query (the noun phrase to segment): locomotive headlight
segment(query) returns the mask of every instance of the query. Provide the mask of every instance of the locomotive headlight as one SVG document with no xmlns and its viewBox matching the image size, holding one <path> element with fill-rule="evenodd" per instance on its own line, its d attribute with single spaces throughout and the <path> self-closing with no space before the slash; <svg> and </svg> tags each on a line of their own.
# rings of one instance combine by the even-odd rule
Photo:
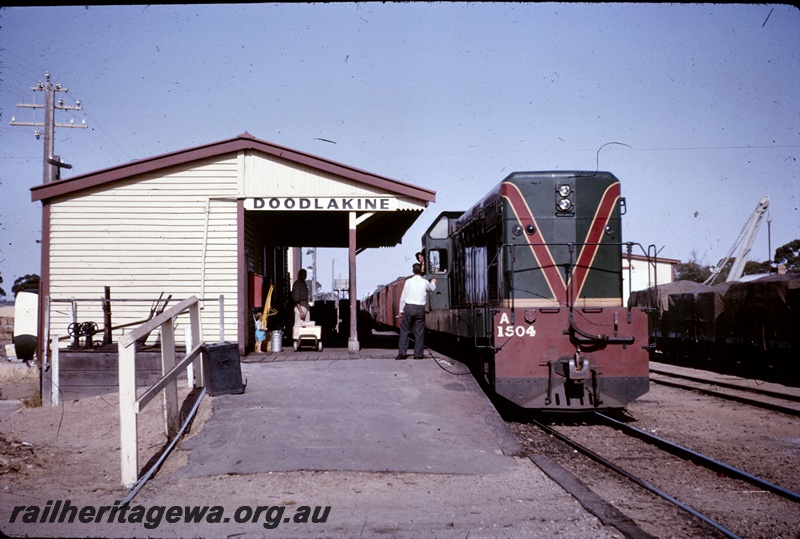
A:
<svg viewBox="0 0 800 539">
<path fill-rule="evenodd" d="M 519 236 L 522 234 L 523 230 L 522 226 L 518 224 L 513 226 L 512 231 L 515 236 Z"/>
<path fill-rule="evenodd" d="M 567 198 L 563 198 L 558 202 L 557 206 L 559 211 L 564 212 L 569 211 L 572 207 L 572 201 Z"/>
<path fill-rule="evenodd" d="M 569 196 L 571 194 L 572 190 L 570 185 L 568 184 L 562 184 L 558 186 L 557 190 L 560 196 L 565 198 Z"/>
<path fill-rule="evenodd" d="M 615 232 L 615 230 L 613 226 L 612 225 L 608 225 L 607 227 L 606 225 L 605 231 L 606 235 L 611 236 L 613 236 Z"/>
<path fill-rule="evenodd" d="M 532 224 L 528 224 L 527 226 L 526 224 L 525 230 L 528 235 L 532 235 L 535 234 L 536 230 L 535 226 Z"/>
</svg>

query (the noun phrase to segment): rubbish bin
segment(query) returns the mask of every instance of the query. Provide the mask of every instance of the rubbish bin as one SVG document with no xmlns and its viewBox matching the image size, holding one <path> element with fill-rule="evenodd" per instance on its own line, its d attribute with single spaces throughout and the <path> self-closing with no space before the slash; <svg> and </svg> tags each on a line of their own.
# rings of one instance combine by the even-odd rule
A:
<svg viewBox="0 0 800 539">
<path fill-rule="evenodd" d="M 203 345 L 203 360 L 207 390 L 211 396 L 231 394 L 244 394 L 245 387 L 242 380 L 240 360 L 237 344 L 224 342 Z"/>
</svg>

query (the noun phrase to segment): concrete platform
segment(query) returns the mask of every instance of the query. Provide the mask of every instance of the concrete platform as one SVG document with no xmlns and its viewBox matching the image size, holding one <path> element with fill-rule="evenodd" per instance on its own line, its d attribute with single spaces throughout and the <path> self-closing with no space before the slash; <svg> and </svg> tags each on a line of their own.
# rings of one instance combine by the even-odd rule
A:
<svg viewBox="0 0 800 539">
<path fill-rule="evenodd" d="M 294 537 L 489 538 L 516 537 L 619 538 L 619 530 L 599 520 L 529 459 L 464 365 L 429 352 L 426 360 L 394 360 L 396 348 L 363 349 L 357 356 L 336 347 L 318 352 L 285 350 L 278 354 L 253 354 L 242 360 L 242 370 L 247 382 L 245 394 L 210 396 L 212 413 L 200 430 L 191 434 L 169 458 L 170 463 L 134 497 L 131 506 L 223 506 L 225 518 L 216 524 L 207 522 L 163 524 L 156 530 L 163 536 Z M 315 521 L 301 520 L 310 507 L 320 511 L 329 508 L 328 518 Z"/>
<path fill-rule="evenodd" d="M 477 474 L 507 472 L 516 464 L 510 456 L 521 455 L 521 448 L 465 366 L 442 359 L 439 364 L 432 359 L 399 361 L 386 359 L 334 360 L 318 355 L 316 361 L 288 361 L 242 364 L 242 373 L 247 382 L 245 394 L 213 397 L 213 416 L 198 434 L 183 444 L 183 449 L 190 451 L 189 464 L 174 474 L 183 477 L 307 470 Z"/>
</svg>

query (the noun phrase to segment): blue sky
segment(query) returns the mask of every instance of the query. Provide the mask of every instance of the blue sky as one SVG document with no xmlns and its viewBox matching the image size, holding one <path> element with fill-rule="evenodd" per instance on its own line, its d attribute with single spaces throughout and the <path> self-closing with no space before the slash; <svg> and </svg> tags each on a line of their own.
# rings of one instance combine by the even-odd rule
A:
<svg viewBox="0 0 800 539">
<path fill-rule="evenodd" d="M 232 137 L 247 131 L 259 138 L 435 190 L 438 197 L 396 248 L 368 251 L 358 256 L 358 296 L 406 272 L 423 232 L 440 211 L 467 209 L 513 170 L 596 169 L 610 170 L 620 178 L 628 206 L 623 239 L 659 246 L 662 256 L 711 264 L 726 254 L 761 197 L 769 194 L 772 250 L 800 236 L 800 11 L 789 5 L 482 3 L 335 3 L 331 4 L 156 5 L 71 7 L 13 7 L 0 10 L 0 271 L 7 294 L 17 276 L 39 272 L 40 203 L 30 202 L 30 188 L 42 182 L 42 141 L 33 137 L 33 128 L 9 126 L 12 116 L 19 121 L 43 121 L 43 113 L 16 107 L 43 98 L 30 90 L 48 72 L 68 90 L 64 103 L 82 102 L 83 112 L 58 113 L 57 122 L 86 121 L 89 129 L 56 129 L 55 152 L 73 166 L 63 177 L 90 172 L 136 159 Z M 321 251 L 318 262 L 323 289 L 330 290 L 331 273 L 347 277 L 346 253 Z M 765 222 L 750 257 L 759 261 L 771 258 Z"/>
</svg>

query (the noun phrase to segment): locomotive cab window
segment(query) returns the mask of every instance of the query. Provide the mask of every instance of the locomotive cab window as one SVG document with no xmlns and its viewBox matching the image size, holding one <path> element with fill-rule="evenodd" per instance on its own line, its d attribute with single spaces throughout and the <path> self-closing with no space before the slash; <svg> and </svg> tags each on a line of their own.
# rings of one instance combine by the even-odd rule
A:
<svg viewBox="0 0 800 539">
<path fill-rule="evenodd" d="M 428 267 L 431 274 L 445 274 L 448 270 L 448 258 L 446 250 L 433 249 L 429 251 L 428 262 Z"/>
<path fill-rule="evenodd" d="M 432 227 L 429 232 L 429 237 L 433 239 L 445 239 L 448 237 L 448 233 L 449 219 L 443 215 Z"/>
</svg>

